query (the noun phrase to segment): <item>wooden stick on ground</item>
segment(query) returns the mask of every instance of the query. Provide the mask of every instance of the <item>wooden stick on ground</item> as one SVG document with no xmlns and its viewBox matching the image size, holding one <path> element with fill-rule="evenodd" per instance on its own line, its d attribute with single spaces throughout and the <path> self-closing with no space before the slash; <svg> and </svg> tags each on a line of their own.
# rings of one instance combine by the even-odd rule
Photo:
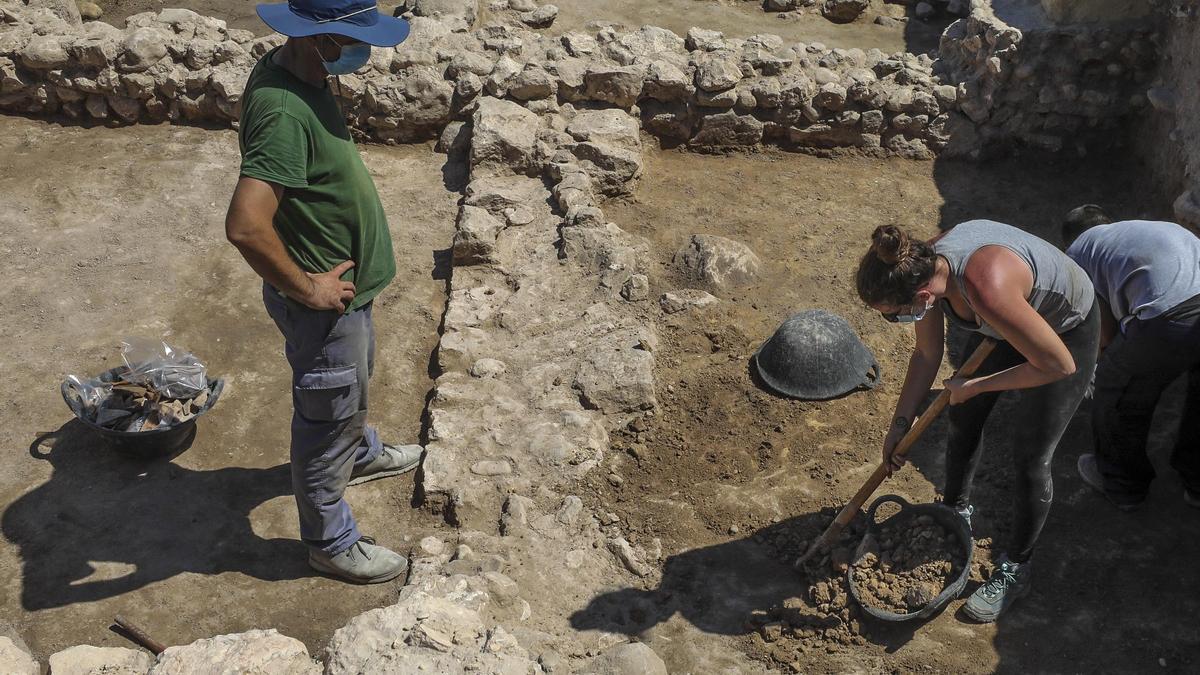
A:
<svg viewBox="0 0 1200 675">
<path fill-rule="evenodd" d="M 167 647 L 148 636 L 144 631 L 118 614 L 114 619 L 114 623 L 124 631 L 133 641 L 157 655 L 161 654 Z"/>
<path fill-rule="evenodd" d="M 886 463 L 881 463 L 823 533 L 815 540 L 806 553 L 795 561 L 794 567 L 799 568 L 818 551 L 826 548 L 833 543 L 863 505 L 872 495 L 887 476 L 888 472 Z M 949 390 L 943 390 L 918 419 L 897 445 L 896 453 L 903 455 L 910 449 L 949 403 L 950 395 Z M 969 359 L 956 373 L 961 376 L 969 376 L 974 373 L 995 347 L 995 341 L 985 338 L 979 345 Z"/>
</svg>

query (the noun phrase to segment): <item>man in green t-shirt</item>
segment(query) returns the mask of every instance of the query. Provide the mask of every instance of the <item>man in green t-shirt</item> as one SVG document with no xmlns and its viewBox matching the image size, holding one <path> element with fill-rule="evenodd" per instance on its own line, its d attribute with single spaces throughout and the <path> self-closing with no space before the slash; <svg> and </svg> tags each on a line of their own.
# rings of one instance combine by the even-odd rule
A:
<svg viewBox="0 0 1200 675">
<path fill-rule="evenodd" d="M 250 75 L 243 95 L 239 137 L 243 164 L 226 220 L 227 236 L 262 280 L 266 309 L 286 339 L 286 356 L 293 371 L 293 408 L 290 457 L 302 538 L 309 548 L 309 564 L 317 570 L 354 583 L 377 583 L 395 578 L 407 569 L 407 559 L 361 535 L 343 495 L 347 486 L 416 469 L 423 451 L 419 445 L 393 446 L 381 442 L 376 431 L 365 423 L 375 344 L 371 302 L 396 274 L 391 239 L 381 201 L 345 124 L 345 118 L 329 88 L 329 76 L 352 73 L 368 63 L 372 45 L 392 48 L 408 36 L 408 23 L 379 13 L 373 0 L 293 0 L 289 3 L 258 5 L 258 15 L 275 30 L 289 37 L 285 44 L 264 56 Z"/>
</svg>

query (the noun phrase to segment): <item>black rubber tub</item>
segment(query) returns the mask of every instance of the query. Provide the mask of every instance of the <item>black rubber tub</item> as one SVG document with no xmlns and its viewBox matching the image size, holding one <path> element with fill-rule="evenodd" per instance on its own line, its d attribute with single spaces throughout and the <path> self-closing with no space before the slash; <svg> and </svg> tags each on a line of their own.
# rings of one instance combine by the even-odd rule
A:
<svg viewBox="0 0 1200 675">
<path fill-rule="evenodd" d="M 146 459 L 169 455 L 184 448 L 191 442 L 196 430 L 196 420 L 215 406 L 223 390 L 225 380 L 208 378 L 209 396 L 203 407 L 188 421 L 174 426 L 138 432 L 119 431 L 103 427 L 85 418 L 82 413 L 83 407 L 79 396 L 68 380 L 61 384 L 61 396 L 79 421 L 96 433 L 110 449 L 123 454 Z M 113 382 L 121 379 L 127 368 L 121 365 L 98 376 L 101 381 Z"/>
<path fill-rule="evenodd" d="M 854 555 L 852 563 L 845 574 L 851 596 L 863 611 L 873 618 L 887 622 L 898 622 L 922 620 L 932 617 L 953 599 L 960 595 L 968 583 L 973 560 L 974 542 L 970 527 L 964 518 L 951 508 L 939 503 L 911 504 L 897 495 L 884 495 L 874 501 L 867 512 L 868 527 Z M 928 604 L 916 612 L 904 614 L 890 612 L 870 606 L 862 601 L 852 575 L 854 570 L 853 562 L 859 561 L 866 552 L 868 537 L 877 536 L 878 532 L 885 523 L 894 522 L 899 525 L 905 520 L 918 517 L 927 514 L 957 538 L 966 562 L 956 577 Z M 875 519 L 878 508 L 887 503 L 894 503 L 900 506 L 900 511 L 880 523 Z"/>
</svg>

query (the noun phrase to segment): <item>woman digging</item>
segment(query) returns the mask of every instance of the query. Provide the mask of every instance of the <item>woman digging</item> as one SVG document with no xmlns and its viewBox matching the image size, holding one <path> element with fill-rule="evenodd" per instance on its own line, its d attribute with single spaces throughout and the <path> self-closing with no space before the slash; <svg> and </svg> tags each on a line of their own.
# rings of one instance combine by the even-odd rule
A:
<svg viewBox="0 0 1200 675">
<path fill-rule="evenodd" d="M 971 619 L 990 623 L 1030 589 L 1032 551 L 1045 522 L 1053 495 L 1051 460 L 1059 440 L 1086 391 L 1096 362 L 1100 329 L 1092 285 L 1083 270 L 1055 246 L 1016 228 L 993 221 L 977 220 L 962 223 L 929 242 L 915 240 L 895 225 L 878 227 L 857 271 L 857 289 L 863 301 L 893 323 L 915 322 L 916 342 L 892 423 L 883 445 L 883 459 L 891 472 L 900 469 L 907 460 L 894 449 L 912 425 L 919 406 L 937 377 L 944 351 L 944 321 L 971 332 L 968 354 L 987 336 L 998 344 L 973 377 L 947 379 L 943 385 L 951 392 L 944 500 L 971 523 L 970 489 L 979 462 L 981 431 L 1001 391 L 1021 390 L 1006 428 L 1011 436 L 1014 476 L 1014 526 L 1008 554 L 1002 555 L 991 578 L 968 599 L 963 610 Z"/>
</svg>

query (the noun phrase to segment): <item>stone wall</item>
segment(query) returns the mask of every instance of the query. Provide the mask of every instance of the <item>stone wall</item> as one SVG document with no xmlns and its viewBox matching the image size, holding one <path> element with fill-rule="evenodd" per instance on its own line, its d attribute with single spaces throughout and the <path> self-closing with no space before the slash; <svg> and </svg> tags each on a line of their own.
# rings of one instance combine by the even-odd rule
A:
<svg viewBox="0 0 1200 675">
<path fill-rule="evenodd" d="M 1121 123 L 1145 108 L 1144 88 L 1158 57 L 1150 24 L 1127 21 L 1114 25 L 1012 27 L 997 16 L 988 2 L 974 1 L 969 17 L 954 23 L 942 38 L 940 59 L 787 42 L 771 34 L 731 40 L 716 32 L 693 28 L 685 37 L 649 25 L 628 33 L 605 25 L 552 38 L 510 18 L 475 27 L 475 12 L 412 14 L 412 38 L 395 49 L 377 49 L 366 72 L 341 78 L 342 94 L 355 131 L 365 138 L 383 142 L 412 142 L 435 138 L 451 121 L 469 122 L 482 96 L 510 100 L 537 114 L 558 112 L 563 106 L 618 108 L 640 118 L 645 130 L 668 142 L 705 150 L 773 144 L 814 152 L 848 148 L 913 157 L 978 155 L 982 144 L 994 147 L 1016 142 L 1051 150 L 1109 144 Z M 122 123 L 171 121 L 236 125 L 244 82 L 256 60 L 282 40 L 227 29 L 222 21 L 177 9 L 134 15 L 123 30 L 98 22 L 77 24 L 40 5 L 4 0 L 0 3 L 0 111 Z"/>
<path fill-rule="evenodd" d="M 974 124 L 984 146 L 994 148 L 1018 143 L 1052 151 L 1068 148 L 1084 151 L 1107 147 L 1126 141 L 1129 124 L 1147 111 L 1148 103 L 1145 93 L 1159 60 L 1155 21 L 1124 20 L 1115 23 L 1053 24 L 1036 5 L 1025 6 L 1010 22 L 1000 18 L 992 3 L 973 0 L 970 16 L 951 25 L 941 38 L 940 57 L 934 71 L 956 87 L 959 110 Z"/>
<path fill-rule="evenodd" d="M 452 121 L 469 121 L 481 96 L 509 99 L 536 113 L 557 111 L 562 105 L 615 107 L 644 118 L 646 130 L 671 141 L 702 148 L 752 146 L 765 142 L 805 148 L 856 147 L 925 158 L 947 146 L 955 95 L 952 88 L 939 86 L 931 74 L 929 57 L 831 48 L 818 44 L 788 44 L 776 36 L 761 35 L 745 40 L 725 39 L 720 33 L 695 29 L 685 38 L 652 26 L 623 34 L 608 26 L 551 38 L 514 20 L 471 29 L 466 19 L 414 16 L 412 38 L 394 50 L 377 49 L 367 73 L 340 78 L 353 126 L 363 137 L 384 142 L 409 142 L 433 138 Z M 0 5 L 0 111 L 119 123 L 174 121 L 236 125 L 244 82 L 256 60 L 281 41 L 278 35 L 255 39 L 248 32 L 227 29 L 222 21 L 176 9 L 134 15 L 123 30 L 98 22 L 75 24 L 38 5 L 5 0 Z"/>
<path fill-rule="evenodd" d="M 1136 148 L 1150 170 L 1147 190 L 1152 190 L 1164 203 L 1173 204 L 1173 215 L 1176 220 L 1200 233 L 1200 88 L 1196 88 L 1196 75 L 1200 70 L 1200 8 L 1193 5 L 1171 8 L 1163 13 L 1165 31 L 1162 60 L 1157 78 L 1146 92 L 1152 108 L 1138 127 Z"/>
</svg>

